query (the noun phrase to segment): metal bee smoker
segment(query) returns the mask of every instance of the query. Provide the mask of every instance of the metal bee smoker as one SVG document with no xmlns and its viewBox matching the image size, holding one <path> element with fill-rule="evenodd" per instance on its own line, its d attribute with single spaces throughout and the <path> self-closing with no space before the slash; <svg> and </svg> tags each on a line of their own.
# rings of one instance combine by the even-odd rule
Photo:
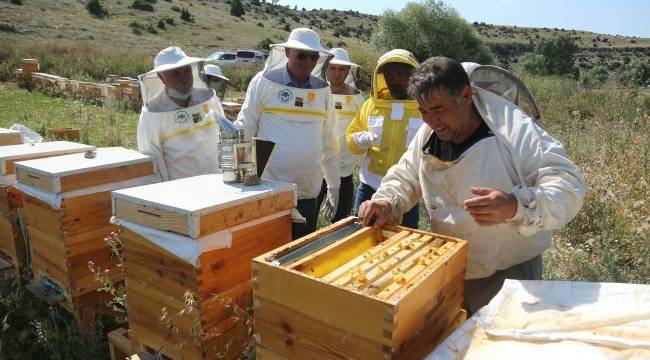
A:
<svg viewBox="0 0 650 360">
<path fill-rule="evenodd" d="M 256 139 L 246 136 L 244 128 L 234 130 L 222 131 L 218 148 L 219 166 L 223 174 L 223 181 L 226 183 L 242 183 L 245 185 L 256 185 L 261 183 L 261 176 L 275 144 L 273 142 Z"/>
</svg>

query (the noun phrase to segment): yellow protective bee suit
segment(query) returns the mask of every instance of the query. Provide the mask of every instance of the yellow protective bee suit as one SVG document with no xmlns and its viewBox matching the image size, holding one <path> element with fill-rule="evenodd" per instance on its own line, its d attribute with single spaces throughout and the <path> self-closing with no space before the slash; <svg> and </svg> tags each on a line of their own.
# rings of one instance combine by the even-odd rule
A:
<svg viewBox="0 0 650 360">
<path fill-rule="evenodd" d="M 379 60 L 373 75 L 373 83 L 371 95 L 365 102 L 348 127 L 346 134 L 347 145 L 352 153 L 360 155 L 365 153 L 360 172 L 360 181 L 376 190 L 390 167 L 396 164 L 423 123 L 416 100 L 392 100 L 383 73 L 379 71 L 383 65 L 390 63 L 402 63 L 407 64 L 415 68 L 419 67 L 419 63 L 408 51 L 397 49 L 384 54 Z M 352 139 L 353 133 L 369 131 L 377 135 L 376 145 L 367 149 L 359 148 Z"/>
</svg>

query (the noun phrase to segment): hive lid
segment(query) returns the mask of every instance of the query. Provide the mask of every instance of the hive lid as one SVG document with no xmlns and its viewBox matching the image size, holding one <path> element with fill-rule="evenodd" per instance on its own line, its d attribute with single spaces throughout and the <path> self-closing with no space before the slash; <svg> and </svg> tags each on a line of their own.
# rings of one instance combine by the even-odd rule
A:
<svg viewBox="0 0 650 360">
<path fill-rule="evenodd" d="M 52 158 L 22 161 L 15 164 L 17 181 L 22 184 L 28 185 L 53 194 L 98 186 L 104 184 L 116 183 L 138 178 L 155 175 L 155 170 L 152 158 L 136 151 L 118 147 L 112 148 L 99 148 L 91 157 L 83 153 L 69 154 Z"/>
<path fill-rule="evenodd" d="M 14 173 L 14 162 L 24 160 L 37 159 L 54 156 L 67 154 L 84 152 L 96 148 L 93 146 L 72 142 L 64 141 L 55 141 L 53 142 L 48 142 L 29 144 L 9 145 L 0 147 L 0 175 L 8 175 Z"/>
<path fill-rule="evenodd" d="M 132 188 L 112 192 L 114 215 L 118 218 L 149 227 L 177 232 L 195 238 L 207 232 L 220 230 L 233 225 L 281 211 L 289 210 L 295 206 L 295 184 L 265 180 L 260 185 L 246 186 L 240 183 L 225 184 L 221 174 L 210 174 Z M 208 224 L 201 220 L 202 216 L 217 214 L 221 213 L 220 222 Z"/>
</svg>

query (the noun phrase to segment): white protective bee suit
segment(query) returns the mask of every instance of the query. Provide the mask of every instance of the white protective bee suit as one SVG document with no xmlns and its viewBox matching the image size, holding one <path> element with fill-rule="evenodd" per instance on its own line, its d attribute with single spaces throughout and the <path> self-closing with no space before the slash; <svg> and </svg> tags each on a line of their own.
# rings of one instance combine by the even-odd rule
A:
<svg viewBox="0 0 650 360">
<path fill-rule="evenodd" d="M 339 158 L 341 177 L 346 177 L 352 175 L 355 163 L 357 162 L 358 156 L 350 152 L 347 144 L 346 135 L 347 127 L 361 107 L 365 101 L 364 96 L 357 88 L 355 79 L 359 70 L 360 66 L 350 60 L 349 56 L 346 50 L 339 48 L 334 48 L 329 51 L 335 56 L 329 63 L 336 65 L 350 66 L 350 70 L 345 82 L 348 87 L 353 90 L 354 94 L 349 95 L 339 94 L 332 94 L 337 116 L 337 134 L 339 150 Z"/>
<path fill-rule="evenodd" d="M 323 64 L 332 57 L 321 45 L 317 34 L 309 29 L 294 29 L 286 43 L 270 45 L 270 56 L 265 63 L 265 68 L 252 79 L 248 87 L 245 100 L 238 117 L 238 122 L 242 123 L 248 136 L 272 141 L 277 145 L 262 178 L 295 183 L 298 190 L 298 199 L 309 199 L 317 197 L 324 176 L 330 189 L 336 189 L 337 198 L 340 178 L 337 150 L 337 133 L 335 109 L 329 86 L 322 78 Z M 310 79 L 311 88 L 301 88 L 287 85 L 282 82 L 288 61 L 284 48 L 301 49 L 320 52 L 320 57 Z M 302 35 L 316 36 L 305 40 Z"/>
<path fill-rule="evenodd" d="M 396 219 L 409 209 L 422 197 L 426 205 L 433 231 L 468 240 L 468 262 L 466 279 L 475 279 L 488 277 L 498 270 L 502 270 L 531 259 L 541 254 L 551 243 L 551 230 L 560 228 L 573 218 L 581 208 L 585 192 L 584 180 L 579 170 L 568 158 L 562 145 L 537 125 L 526 113 L 509 101 L 495 93 L 473 86 L 473 98 L 475 106 L 485 123 L 495 135 L 478 141 L 452 162 L 444 163 L 434 156 L 423 150 L 433 131 L 430 126 L 422 126 L 407 151 L 396 165 L 392 167 L 384 178 L 373 200 L 387 200 L 391 205 L 392 216 Z M 464 208 L 463 201 L 475 197 L 469 190 L 471 186 L 496 188 L 514 195 L 518 203 L 516 215 L 505 223 L 487 227 L 480 227 Z"/>
<path fill-rule="evenodd" d="M 170 47 L 161 51 L 155 58 L 153 70 L 139 76 L 143 105 L 138 124 L 137 138 L 139 151 L 156 159 L 157 169 L 162 181 L 218 172 L 217 145 L 219 138 L 219 122 L 223 117 L 223 109 L 213 90 L 209 89 L 202 78 L 203 59 L 187 56 L 179 47 Z M 171 98 L 170 94 L 175 95 L 165 85 L 157 74 L 161 72 L 190 65 L 192 69 L 193 83 L 188 107 L 182 108 Z"/>
</svg>

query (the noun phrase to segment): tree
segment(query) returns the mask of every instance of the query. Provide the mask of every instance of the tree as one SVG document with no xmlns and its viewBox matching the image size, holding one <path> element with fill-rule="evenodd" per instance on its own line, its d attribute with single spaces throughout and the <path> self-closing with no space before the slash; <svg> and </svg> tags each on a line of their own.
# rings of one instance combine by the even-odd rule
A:
<svg viewBox="0 0 650 360">
<path fill-rule="evenodd" d="M 574 65 L 578 48 L 573 37 L 566 35 L 561 35 L 553 38 L 541 38 L 534 43 L 533 52 L 523 56 L 520 62 L 525 72 L 538 75 L 572 75 L 576 73 L 576 69 Z"/>
<path fill-rule="evenodd" d="M 245 14 L 245 11 L 243 6 L 240 0 L 232 0 L 230 10 L 230 14 L 233 16 L 240 17 Z"/>
<path fill-rule="evenodd" d="M 400 11 L 387 10 L 380 16 L 376 31 L 373 36 L 373 40 L 378 47 L 385 50 L 399 48 L 408 49 L 420 62 L 432 56 L 445 56 L 453 58 L 459 61 L 473 61 L 484 64 L 490 64 L 492 60 L 487 47 L 470 24 L 460 17 L 456 10 L 440 1 L 432 0 L 426 0 L 421 3 L 409 3 Z"/>
</svg>

